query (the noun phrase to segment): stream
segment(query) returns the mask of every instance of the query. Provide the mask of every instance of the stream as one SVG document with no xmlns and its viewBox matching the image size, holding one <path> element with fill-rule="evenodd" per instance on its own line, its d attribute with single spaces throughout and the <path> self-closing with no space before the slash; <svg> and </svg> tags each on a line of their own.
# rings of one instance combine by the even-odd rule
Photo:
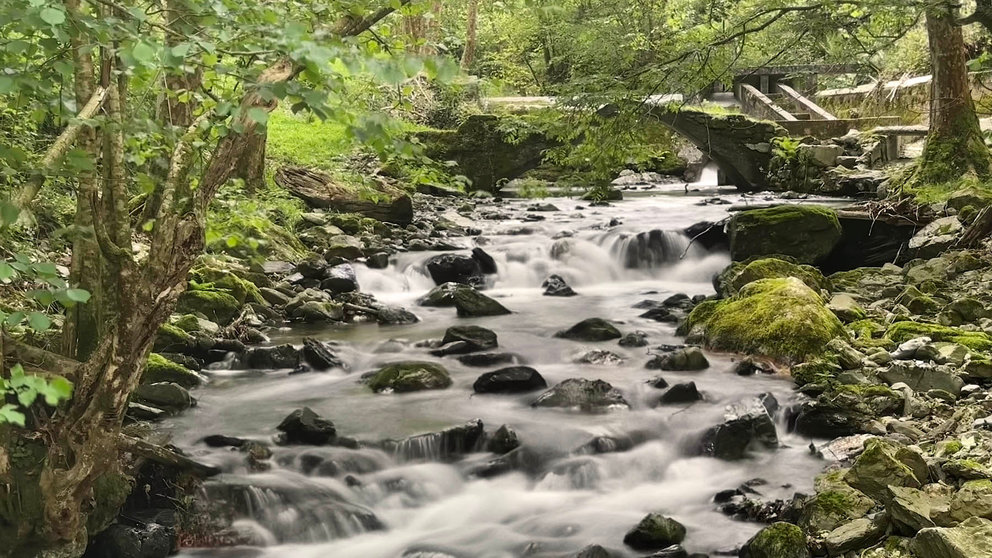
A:
<svg viewBox="0 0 992 558">
<path fill-rule="evenodd" d="M 405 326 L 296 327 L 270 333 L 271 342 L 300 344 L 307 335 L 332 343 L 350 370 L 291 375 L 286 371 L 210 370 L 208 384 L 194 392 L 198 406 L 166 423 L 177 445 L 199 460 L 220 466 L 225 473 L 208 481 L 205 496 L 230 502 L 238 529 L 256 543 L 249 547 L 183 550 L 184 557 L 396 558 L 456 558 L 565 557 L 597 543 L 623 556 L 642 556 L 622 544 L 623 535 L 649 512 L 662 512 L 687 526 L 685 546 L 689 553 L 730 554 L 762 526 L 733 520 L 718 512 L 712 496 L 758 477 L 768 482 L 758 488 L 764 498 L 790 498 L 794 492 L 811 491 L 813 478 L 826 463 L 809 455 L 807 440 L 777 428 L 781 447 L 734 462 L 686 455 L 685 442 L 693 435 L 722 421 L 726 405 L 770 391 L 784 408 L 797 399 L 789 378 L 760 374 L 744 377 L 733 374 L 731 356 L 706 353 L 712 366 L 701 372 L 659 372 L 645 369 L 649 347 L 680 343 L 672 325 L 637 317 L 644 311 L 633 306 L 644 300 L 660 301 L 675 293 L 712 295 L 711 278 L 730 262 L 727 253 L 710 253 L 678 232 L 697 222 L 723 219 L 729 205 L 697 203 L 715 196 L 738 204 L 740 195 L 712 189 L 685 194 L 682 184 L 632 194 L 606 208 L 571 199 L 511 200 L 503 204 L 514 216 L 539 215 L 546 219 L 528 222 L 518 219 L 466 223 L 482 229 L 482 235 L 457 239 L 467 251 L 477 245 L 493 256 L 499 268 L 486 293 L 514 312 L 508 316 L 457 319 L 454 309 L 418 307 L 416 300 L 434 286 L 422 263 L 437 252 L 399 253 L 385 270 L 374 270 L 355 264 L 362 291 L 416 312 L 422 322 Z M 305 405 L 336 424 L 338 434 L 361 440 L 401 439 L 481 420 L 490 435 L 504 424 L 512 428 L 530 453 L 541 457 L 533 469 L 483 477 L 476 473 L 494 456 L 483 452 L 450 458 L 439 436 L 422 436 L 384 449 L 272 445 L 271 471 L 248 472 L 242 452 L 208 447 L 198 440 L 211 433 L 271 442 L 282 418 Z M 605 380 L 622 391 L 632 408 L 598 415 L 529 406 L 541 391 L 519 395 L 474 395 L 471 386 L 480 374 L 502 367 L 472 368 L 451 357 L 434 357 L 416 342 L 442 337 L 447 326 L 476 323 L 498 333 L 500 347 L 539 371 L 550 385 L 575 377 Z M 455 381 L 449 389 L 400 394 L 375 394 L 358 381 L 361 374 L 400 359 L 441 361 Z M 650 346 L 629 349 L 614 342 L 584 343 L 552 336 L 589 316 L 610 319 L 622 332 L 645 331 Z M 660 374 L 671 384 L 694 381 L 706 400 L 690 404 L 656 405 L 661 392 L 645 382 Z M 640 443 L 628 450 L 587 455 L 575 451 L 595 437 L 634 434 Z M 543 296 L 542 281 L 552 272 L 561 276 L 580 294 L 571 298 Z M 626 359 L 621 365 L 575 364 L 574 360 L 591 349 L 611 350 Z M 549 203 L 559 211 L 525 212 L 524 207 Z"/>
</svg>

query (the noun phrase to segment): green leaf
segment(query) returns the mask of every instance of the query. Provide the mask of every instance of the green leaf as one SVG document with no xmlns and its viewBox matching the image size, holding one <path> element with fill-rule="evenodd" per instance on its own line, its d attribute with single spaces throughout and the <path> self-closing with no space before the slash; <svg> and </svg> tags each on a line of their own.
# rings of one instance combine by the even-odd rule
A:
<svg viewBox="0 0 992 558">
<path fill-rule="evenodd" d="M 66 18 L 65 12 L 58 9 L 49 7 L 41 10 L 40 16 L 43 21 L 51 25 L 59 25 L 65 22 Z"/>
<path fill-rule="evenodd" d="M 15 406 L 11 404 L 6 404 L 0 407 L 0 423 L 7 423 L 14 424 L 21 427 L 24 427 L 26 418 L 24 414 L 17 410 Z"/>
<path fill-rule="evenodd" d="M 11 265 L 4 261 L 0 261 L 0 281 L 6 281 L 10 279 L 15 275 L 15 271 Z"/>
<path fill-rule="evenodd" d="M 9 327 L 13 327 L 19 325 L 25 319 L 26 315 L 25 313 L 20 311 L 16 311 L 6 316 L 4 323 Z"/>
<path fill-rule="evenodd" d="M 51 325 L 51 320 L 46 314 L 39 312 L 31 312 L 28 316 L 28 325 L 34 330 L 40 332 L 46 331 Z"/>
<path fill-rule="evenodd" d="M 0 94 L 7 94 L 14 90 L 14 81 L 12 77 L 4 75 L 0 75 Z"/>
<path fill-rule="evenodd" d="M 18 207 L 12 203 L 4 201 L 5 202 L 0 202 L 0 226 L 12 224 L 16 222 L 20 211 Z"/>
<path fill-rule="evenodd" d="M 65 293 L 68 299 L 74 302 L 82 303 L 86 303 L 91 297 L 90 292 L 84 289 L 80 289 L 67 289 Z"/>
<path fill-rule="evenodd" d="M 134 46 L 131 53 L 135 60 L 144 65 L 148 65 L 153 62 L 156 54 L 155 50 L 151 45 L 141 42 Z"/>
<path fill-rule="evenodd" d="M 45 394 L 47 404 L 54 406 L 61 402 L 70 398 L 73 390 L 73 385 L 70 381 L 63 377 L 57 376 L 48 383 L 48 388 Z"/>
<path fill-rule="evenodd" d="M 258 107 L 253 107 L 248 110 L 247 115 L 249 119 L 260 125 L 265 125 L 267 122 L 269 117 L 269 113 L 266 109 Z"/>
</svg>

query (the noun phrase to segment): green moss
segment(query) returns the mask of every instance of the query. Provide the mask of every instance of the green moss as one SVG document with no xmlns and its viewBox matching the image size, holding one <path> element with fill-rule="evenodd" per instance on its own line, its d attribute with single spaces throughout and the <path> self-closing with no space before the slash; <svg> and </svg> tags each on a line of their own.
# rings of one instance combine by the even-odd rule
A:
<svg viewBox="0 0 992 558">
<path fill-rule="evenodd" d="M 943 341 L 957 343 L 975 350 L 992 350 L 992 338 L 987 334 L 983 332 L 964 331 L 957 328 L 929 323 L 906 321 L 900 321 L 890 326 L 884 336 L 896 343 L 901 343 L 917 337 L 929 337 L 934 341 Z"/>
<path fill-rule="evenodd" d="M 201 313 L 211 320 L 221 325 L 229 324 L 241 311 L 241 303 L 233 296 L 227 292 L 216 290 L 197 289 L 186 291 L 180 298 L 176 307 L 177 311 L 185 313 Z"/>
<path fill-rule="evenodd" d="M 901 304 L 915 314 L 923 314 L 936 312 L 939 308 L 939 304 L 932 298 L 913 286 L 908 286 L 895 300 L 896 304 Z"/>
<path fill-rule="evenodd" d="M 151 353 L 148 357 L 141 381 L 145 383 L 172 382 L 187 388 L 195 387 L 201 383 L 200 377 L 192 371 L 176 363 L 169 360 L 157 353 Z"/>
<path fill-rule="evenodd" d="M 785 361 L 797 362 L 823 353 L 827 342 L 836 337 L 847 339 L 848 335 L 839 319 L 827 309 L 821 297 L 797 278 L 759 279 L 747 285 L 733 298 L 710 305 L 701 305 L 691 313 L 686 324 L 690 331 L 698 327 L 706 344 L 714 349 L 767 356 Z"/>
<path fill-rule="evenodd" d="M 810 384 L 826 384 L 834 382 L 837 376 L 843 369 L 831 359 L 825 358 L 819 358 L 794 366 L 791 370 L 791 374 L 796 384 L 801 387 Z"/>
<path fill-rule="evenodd" d="M 861 398 L 872 397 L 900 397 L 900 394 L 896 392 L 887 386 L 876 384 L 841 384 L 834 387 L 835 391 L 850 393 Z"/>
<path fill-rule="evenodd" d="M 201 331 L 201 326 L 199 320 L 195 315 L 189 314 L 185 314 L 173 322 L 174 326 L 188 333 L 193 333 Z"/>
<path fill-rule="evenodd" d="M 195 342 L 194 337 L 182 329 L 172 324 L 165 323 L 159 328 L 154 345 L 154 350 L 162 352 L 181 352 L 192 346 Z"/>
<path fill-rule="evenodd" d="M 369 381 L 368 385 L 374 391 L 378 392 L 390 389 L 398 393 L 432 389 L 444 389 L 451 385 L 452 381 L 446 369 L 438 364 L 427 362 L 400 362 L 386 365 L 374 374 Z"/>
<path fill-rule="evenodd" d="M 937 452 L 938 456 L 949 456 L 954 454 L 961 450 L 963 446 L 961 442 L 957 440 L 946 440 L 938 443 Z"/>
<path fill-rule="evenodd" d="M 842 231 L 836 212 L 829 207 L 797 204 L 786 204 L 769 208 L 744 211 L 735 215 L 728 226 L 731 254 L 734 260 L 743 260 L 750 257 L 780 254 L 796 258 L 800 263 L 814 263 L 828 255 L 840 239 Z"/>
<path fill-rule="evenodd" d="M 830 290 L 830 283 L 815 267 L 793 263 L 777 258 L 761 258 L 750 262 L 743 266 L 730 281 L 731 294 L 735 293 L 747 284 L 761 279 L 791 277 L 795 277 L 817 292 L 821 290 Z"/>
<path fill-rule="evenodd" d="M 92 536 L 106 529 L 116 518 L 122 506 L 132 490 L 131 478 L 117 472 L 107 472 L 96 479 L 93 488 L 93 509 L 87 518 L 87 532 Z"/>
<path fill-rule="evenodd" d="M 798 526 L 783 522 L 777 522 L 763 529 L 747 543 L 747 555 L 751 558 L 808 558 L 810 555 L 806 545 L 806 536 Z"/>
</svg>

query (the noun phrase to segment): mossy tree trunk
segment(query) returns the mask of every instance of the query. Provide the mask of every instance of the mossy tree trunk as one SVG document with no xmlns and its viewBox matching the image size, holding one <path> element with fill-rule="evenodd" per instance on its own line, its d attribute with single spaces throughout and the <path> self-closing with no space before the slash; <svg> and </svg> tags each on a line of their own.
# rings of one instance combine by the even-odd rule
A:
<svg viewBox="0 0 992 558">
<path fill-rule="evenodd" d="M 992 176 L 992 155 L 985 145 L 971 94 L 962 29 L 955 18 L 956 8 L 948 2 L 929 7 L 926 20 L 933 71 L 930 114 L 930 128 L 922 156 L 911 180 L 914 185 L 949 182 L 970 174 L 984 180 Z"/>
</svg>

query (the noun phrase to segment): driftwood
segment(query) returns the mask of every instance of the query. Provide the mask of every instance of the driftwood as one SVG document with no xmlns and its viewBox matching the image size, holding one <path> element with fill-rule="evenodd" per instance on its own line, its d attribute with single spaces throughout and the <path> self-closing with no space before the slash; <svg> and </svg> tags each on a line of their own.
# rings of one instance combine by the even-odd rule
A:
<svg viewBox="0 0 992 558">
<path fill-rule="evenodd" d="M 295 196 L 300 198 L 313 208 L 329 209 L 347 213 L 358 213 L 377 220 L 404 225 L 409 224 L 413 218 L 412 200 L 405 191 L 381 182 L 376 183 L 368 192 L 362 192 L 353 187 L 348 187 L 337 184 L 331 176 L 306 168 L 294 166 L 284 166 L 277 170 L 274 178 L 275 182 Z"/>
<path fill-rule="evenodd" d="M 176 468 L 200 478 L 206 478 L 214 476 L 222 472 L 219 468 L 198 462 L 166 447 L 157 445 L 131 436 L 121 435 L 119 438 L 121 450 L 132 454 L 133 456 Z"/>
<path fill-rule="evenodd" d="M 975 220 L 965 231 L 956 244 L 957 248 L 968 248 L 977 245 L 979 242 L 992 235 L 992 206 L 985 206 L 978 214 Z"/>
</svg>

